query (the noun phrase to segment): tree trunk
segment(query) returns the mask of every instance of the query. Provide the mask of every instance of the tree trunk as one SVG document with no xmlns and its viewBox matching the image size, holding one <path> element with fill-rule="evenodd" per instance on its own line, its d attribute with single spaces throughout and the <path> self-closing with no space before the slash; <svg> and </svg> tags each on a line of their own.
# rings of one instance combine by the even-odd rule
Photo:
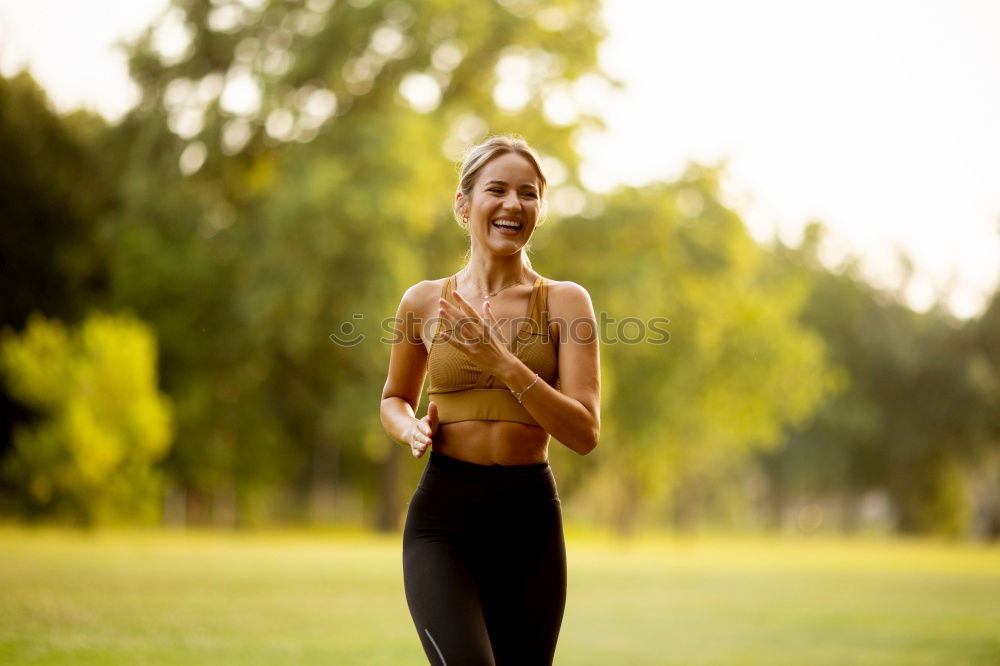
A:
<svg viewBox="0 0 1000 666">
<path fill-rule="evenodd" d="M 399 458 L 401 447 L 394 445 L 390 447 L 388 455 L 377 465 L 378 483 L 378 493 L 375 528 L 381 532 L 392 532 L 399 531 L 402 526 L 403 515 L 399 499 Z"/>
<path fill-rule="evenodd" d="M 697 479 L 689 479 L 680 482 L 674 492 L 674 526 L 677 531 L 683 533 L 694 533 L 702 521 L 704 512 L 705 496 L 703 483 Z"/>
<path fill-rule="evenodd" d="M 613 519 L 613 528 L 618 537 L 625 539 L 629 538 L 634 534 L 637 520 L 639 493 L 637 483 L 631 476 L 626 474 L 621 480 Z"/>
<path fill-rule="evenodd" d="M 315 522 L 326 522 L 334 520 L 337 516 L 336 494 L 339 481 L 339 445 L 333 438 L 319 438 L 314 446 L 312 463 L 310 473 L 309 496 L 309 518 Z"/>
</svg>

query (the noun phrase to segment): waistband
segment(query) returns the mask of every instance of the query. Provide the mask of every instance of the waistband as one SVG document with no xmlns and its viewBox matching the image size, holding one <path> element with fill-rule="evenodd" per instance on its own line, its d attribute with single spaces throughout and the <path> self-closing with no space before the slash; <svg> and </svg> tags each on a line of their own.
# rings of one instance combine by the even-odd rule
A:
<svg viewBox="0 0 1000 666">
<path fill-rule="evenodd" d="M 418 485 L 426 491 L 469 501 L 489 496 L 521 495 L 527 498 L 550 498 L 559 497 L 553 473 L 548 461 L 523 465 L 484 465 L 460 460 L 432 450 Z"/>
<path fill-rule="evenodd" d="M 428 465 L 432 465 L 467 475 L 477 475 L 482 478 L 515 478 L 538 475 L 546 473 L 550 466 L 547 461 L 520 465 L 509 465 L 495 464 L 485 465 L 461 460 L 436 451 L 431 450 Z"/>
</svg>

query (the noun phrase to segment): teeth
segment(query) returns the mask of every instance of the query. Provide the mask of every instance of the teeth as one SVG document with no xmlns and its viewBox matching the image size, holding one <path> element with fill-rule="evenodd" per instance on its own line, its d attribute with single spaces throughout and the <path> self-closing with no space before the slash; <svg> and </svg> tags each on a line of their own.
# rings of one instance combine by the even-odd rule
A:
<svg viewBox="0 0 1000 666">
<path fill-rule="evenodd" d="M 504 220 L 495 220 L 494 223 L 495 225 L 509 228 L 518 229 L 522 226 L 517 223 L 511 222 Z"/>
</svg>

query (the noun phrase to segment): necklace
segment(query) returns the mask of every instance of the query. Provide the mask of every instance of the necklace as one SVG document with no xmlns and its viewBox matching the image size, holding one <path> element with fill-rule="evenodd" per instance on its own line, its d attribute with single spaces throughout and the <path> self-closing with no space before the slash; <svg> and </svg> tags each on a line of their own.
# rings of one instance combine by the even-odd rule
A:
<svg viewBox="0 0 1000 666">
<path fill-rule="evenodd" d="M 495 291 L 491 293 L 487 292 L 486 295 L 479 296 L 485 301 L 489 301 L 487 300 L 497 295 L 504 290 L 510 287 L 520 283 L 521 279 L 521 275 L 519 277 L 512 281 L 505 284 Z"/>
</svg>

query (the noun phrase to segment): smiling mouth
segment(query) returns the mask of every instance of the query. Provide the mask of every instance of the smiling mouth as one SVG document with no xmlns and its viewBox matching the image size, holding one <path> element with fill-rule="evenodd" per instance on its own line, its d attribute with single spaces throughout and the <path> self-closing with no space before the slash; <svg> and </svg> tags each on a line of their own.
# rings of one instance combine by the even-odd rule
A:
<svg viewBox="0 0 1000 666">
<path fill-rule="evenodd" d="M 514 232 L 519 231 L 523 227 L 522 223 L 505 220 L 495 220 L 490 223 L 501 231 Z"/>
</svg>

